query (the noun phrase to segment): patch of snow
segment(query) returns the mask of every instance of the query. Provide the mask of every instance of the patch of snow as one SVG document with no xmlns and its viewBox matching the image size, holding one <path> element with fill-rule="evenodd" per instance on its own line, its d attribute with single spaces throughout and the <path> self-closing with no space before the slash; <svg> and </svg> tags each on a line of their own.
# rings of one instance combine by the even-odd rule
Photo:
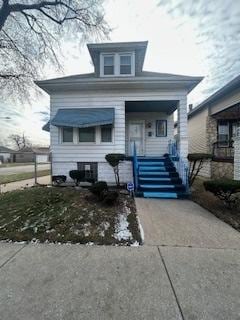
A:
<svg viewBox="0 0 240 320">
<path fill-rule="evenodd" d="M 140 245 L 138 241 L 136 241 L 129 246 L 133 247 L 139 247 Z"/>
<path fill-rule="evenodd" d="M 142 240 L 142 244 L 144 241 L 144 230 L 141 224 L 139 217 L 137 215 L 137 220 L 139 228 L 140 234 Z"/>
<path fill-rule="evenodd" d="M 110 223 L 108 222 L 102 222 L 99 227 L 100 229 L 99 235 L 102 237 L 106 236 L 105 235 L 105 232 L 109 229 L 110 225 Z"/>
<path fill-rule="evenodd" d="M 88 246 L 93 246 L 94 244 L 94 242 L 89 242 L 85 244 Z"/>
<path fill-rule="evenodd" d="M 117 223 L 115 227 L 115 231 L 114 238 L 120 241 L 123 240 L 130 240 L 133 238 L 132 235 L 132 234 L 128 228 L 129 222 L 128 224 L 127 217 L 125 214 L 119 214 Z"/>
</svg>

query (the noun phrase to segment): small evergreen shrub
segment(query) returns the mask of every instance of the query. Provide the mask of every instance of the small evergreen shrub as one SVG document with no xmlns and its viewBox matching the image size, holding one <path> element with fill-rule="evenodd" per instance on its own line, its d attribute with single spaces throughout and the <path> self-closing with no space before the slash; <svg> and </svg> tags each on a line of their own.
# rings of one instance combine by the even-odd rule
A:
<svg viewBox="0 0 240 320">
<path fill-rule="evenodd" d="M 99 181 L 95 183 L 90 187 L 90 191 L 100 199 L 102 198 L 104 192 L 107 191 L 108 191 L 108 187 L 106 182 L 104 181 Z"/>
<path fill-rule="evenodd" d="M 56 175 L 52 176 L 52 181 L 53 185 L 61 185 L 61 184 L 66 182 L 66 178 L 68 178 L 64 175 Z"/>
<path fill-rule="evenodd" d="M 119 166 L 120 162 L 125 160 L 126 156 L 124 154 L 114 153 L 110 153 L 112 154 L 107 154 L 105 157 L 106 160 L 113 169 L 115 177 L 115 179 L 117 187 L 120 187 L 119 169 Z"/>
<path fill-rule="evenodd" d="M 229 179 L 220 179 L 216 180 L 204 181 L 204 186 L 206 191 L 208 191 L 212 193 L 221 200 L 228 206 L 231 207 L 236 201 L 237 200 L 235 196 L 236 193 L 240 192 L 240 181 L 237 181 Z"/>
<path fill-rule="evenodd" d="M 115 203 L 119 196 L 119 193 L 116 191 L 109 191 L 105 193 L 103 198 L 103 202 L 108 205 L 113 205 Z"/>
<path fill-rule="evenodd" d="M 69 170 L 69 175 L 76 185 L 77 187 L 79 184 L 79 183 L 85 180 L 85 171 L 75 170 L 71 170 L 70 172 Z"/>
</svg>

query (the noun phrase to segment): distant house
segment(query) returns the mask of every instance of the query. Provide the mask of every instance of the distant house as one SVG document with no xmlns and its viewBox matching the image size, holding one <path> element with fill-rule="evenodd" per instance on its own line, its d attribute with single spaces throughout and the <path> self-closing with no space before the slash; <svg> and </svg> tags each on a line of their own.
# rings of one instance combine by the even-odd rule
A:
<svg viewBox="0 0 240 320">
<path fill-rule="evenodd" d="M 96 180 L 104 180 L 110 183 L 115 183 L 113 171 L 105 159 L 105 155 L 109 153 L 124 153 L 127 157 L 120 167 L 121 182 L 128 182 L 135 181 L 135 191 L 145 197 L 157 197 L 174 198 L 179 197 L 179 192 L 185 189 L 185 185 L 180 184 L 186 182 L 186 170 L 179 168 L 183 163 L 187 163 L 188 146 L 187 131 L 187 94 L 201 81 L 203 77 L 196 77 L 144 71 L 143 65 L 148 42 L 124 42 L 122 43 L 108 43 L 88 44 L 88 49 L 94 65 L 94 72 L 89 74 L 83 74 L 35 82 L 37 85 L 50 95 L 50 121 L 43 129 L 50 131 L 53 175 L 66 175 L 69 180 L 69 171 L 75 169 L 90 171 Z M 179 122 L 179 133 L 178 150 L 170 147 L 174 134 L 174 121 L 173 113 L 178 110 Z M 176 153 L 176 167 L 164 157 L 170 150 Z"/>
<path fill-rule="evenodd" d="M 35 159 L 36 154 L 38 158 L 38 162 L 43 162 L 41 163 L 48 162 L 49 160 L 49 148 L 47 147 L 27 147 L 15 152 L 14 159 L 16 161 L 13 161 L 19 163 L 34 162 L 35 160 Z"/>
<path fill-rule="evenodd" d="M 12 162 L 13 160 L 13 155 L 15 151 L 3 146 L 0 146 L 0 163 Z"/>
<path fill-rule="evenodd" d="M 214 178 L 218 178 L 222 177 L 233 178 L 234 164 L 234 138 L 236 134 L 237 127 L 240 127 L 240 75 L 226 85 L 204 101 L 198 106 L 190 111 L 188 115 L 189 152 L 198 152 L 211 153 L 213 156 L 213 161 L 208 163 L 201 172 L 203 176 Z"/>
</svg>

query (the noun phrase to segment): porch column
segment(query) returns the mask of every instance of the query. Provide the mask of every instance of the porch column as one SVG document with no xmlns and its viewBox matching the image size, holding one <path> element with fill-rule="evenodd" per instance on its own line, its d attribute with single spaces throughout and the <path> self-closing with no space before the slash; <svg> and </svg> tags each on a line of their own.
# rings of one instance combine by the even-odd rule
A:
<svg viewBox="0 0 240 320">
<path fill-rule="evenodd" d="M 240 127 L 237 128 L 236 136 L 234 140 L 234 180 L 239 180 L 240 182 Z"/>
<path fill-rule="evenodd" d="M 179 153 L 180 157 L 187 162 L 188 149 L 188 145 L 187 120 L 187 98 L 182 98 L 184 99 L 179 100 L 178 107 L 178 127 L 179 145 L 178 143 Z"/>
</svg>

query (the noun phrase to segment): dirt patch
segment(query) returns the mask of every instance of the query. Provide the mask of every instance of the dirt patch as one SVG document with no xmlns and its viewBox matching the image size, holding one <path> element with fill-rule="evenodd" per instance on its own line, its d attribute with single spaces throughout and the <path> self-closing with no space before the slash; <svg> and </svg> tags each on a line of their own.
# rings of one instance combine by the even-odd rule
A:
<svg viewBox="0 0 240 320">
<path fill-rule="evenodd" d="M 211 193 L 206 191 L 203 185 L 204 180 L 200 178 L 197 178 L 194 183 L 192 190 L 192 200 L 199 204 L 203 207 L 208 210 L 212 213 L 217 217 L 230 225 L 237 230 L 240 231 L 240 208 L 239 203 L 235 205 L 232 209 L 229 208 L 220 200 Z"/>
<path fill-rule="evenodd" d="M 141 244 L 141 239 L 136 214 L 135 202 L 129 195 L 121 193 L 117 202 L 112 206 L 107 206 L 97 200 L 87 189 L 81 190 L 77 190 L 71 187 L 67 188 L 61 188 L 35 187 L 28 189 L 15 191 L 0 195 L 0 240 L 49 242 L 62 243 L 82 243 L 112 245 L 124 245 Z"/>
</svg>

